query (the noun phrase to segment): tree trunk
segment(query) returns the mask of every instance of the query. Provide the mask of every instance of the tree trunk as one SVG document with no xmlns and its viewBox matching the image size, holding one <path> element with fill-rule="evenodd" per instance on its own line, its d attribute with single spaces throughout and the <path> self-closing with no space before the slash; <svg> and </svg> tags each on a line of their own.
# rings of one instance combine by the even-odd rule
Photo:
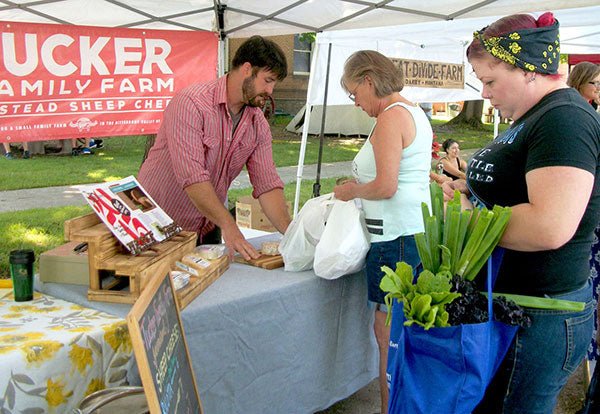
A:
<svg viewBox="0 0 600 414">
<path fill-rule="evenodd" d="M 483 112 L 483 108 L 484 100 L 475 100 L 473 101 L 465 101 L 462 109 L 460 113 L 455 117 L 448 122 L 447 125 L 462 125 L 466 124 L 473 128 L 483 128 L 483 124 L 481 120 Z"/>
</svg>

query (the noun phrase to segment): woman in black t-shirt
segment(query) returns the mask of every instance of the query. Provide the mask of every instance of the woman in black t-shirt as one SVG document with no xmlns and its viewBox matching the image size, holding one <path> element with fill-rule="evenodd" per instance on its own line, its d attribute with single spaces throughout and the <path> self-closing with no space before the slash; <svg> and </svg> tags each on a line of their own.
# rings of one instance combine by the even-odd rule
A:
<svg viewBox="0 0 600 414">
<path fill-rule="evenodd" d="M 584 357 L 592 330 L 593 307 L 588 260 L 594 230 L 600 215 L 599 159 L 600 149 L 600 121 L 588 103 L 575 91 L 567 86 L 558 71 L 559 56 L 558 23 L 550 12 L 537 18 L 527 15 L 513 15 L 501 19 L 474 34 L 474 39 L 467 51 L 467 57 L 483 86 L 482 96 L 505 116 L 513 120 L 512 125 L 489 145 L 473 155 L 469 162 L 466 181 L 456 180 L 443 185 L 448 197 L 458 188 L 486 207 L 497 205 L 512 207 L 512 216 L 500 243 L 505 250 L 494 290 L 498 292 L 538 296 L 584 302 L 586 308 L 580 312 L 526 309 L 532 320 L 531 328 L 521 328 L 475 413 L 550 413 L 555 405 L 558 393 Z"/>
</svg>

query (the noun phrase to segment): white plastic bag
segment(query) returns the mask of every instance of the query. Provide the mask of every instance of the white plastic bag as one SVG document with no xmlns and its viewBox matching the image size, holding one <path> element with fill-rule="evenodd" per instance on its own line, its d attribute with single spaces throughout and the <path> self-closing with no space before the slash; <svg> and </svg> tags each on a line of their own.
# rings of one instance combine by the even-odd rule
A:
<svg viewBox="0 0 600 414">
<path fill-rule="evenodd" d="M 317 276 L 327 279 L 335 279 L 346 274 L 354 273 L 364 266 L 366 255 L 370 247 L 369 236 L 366 227 L 362 210 L 358 208 L 354 200 L 346 201 L 335 200 L 333 207 L 328 217 L 325 228 L 315 249 L 314 264 L 314 271 Z"/>
<path fill-rule="evenodd" d="M 300 271 L 312 269 L 313 265 L 315 251 L 315 247 L 319 241 L 325 228 L 325 223 L 331 209 L 333 194 L 330 193 L 308 200 L 289 226 L 280 243 L 279 247 L 279 251 L 282 255 L 284 263 L 284 270 L 289 271 Z"/>
</svg>

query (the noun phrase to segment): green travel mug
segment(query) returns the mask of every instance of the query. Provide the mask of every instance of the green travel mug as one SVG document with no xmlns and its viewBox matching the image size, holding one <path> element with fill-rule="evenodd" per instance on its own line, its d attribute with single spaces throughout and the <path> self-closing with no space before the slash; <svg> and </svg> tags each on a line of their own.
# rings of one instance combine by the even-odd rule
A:
<svg viewBox="0 0 600 414">
<path fill-rule="evenodd" d="M 10 252 L 9 256 L 10 270 L 13 283 L 14 298 L 17 302 L 33 300 L 33 266 L 35 258 L 33 250 L 29 249 L 25 249 L 23 250 L 14 250 Z"/>
</svg>

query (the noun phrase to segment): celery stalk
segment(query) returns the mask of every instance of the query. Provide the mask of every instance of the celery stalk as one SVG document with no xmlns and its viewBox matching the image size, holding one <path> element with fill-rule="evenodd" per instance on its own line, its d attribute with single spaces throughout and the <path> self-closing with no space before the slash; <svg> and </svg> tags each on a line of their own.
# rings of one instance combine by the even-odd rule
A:
<svg viewBox="0 0 600 414">
<path fill-rule="evenodd" d="M 580 302 L 547 298 L 522 295 L 499 293 L 493 293 L 492 296 L 495 297 L 503 296 L 513 301 L 517 304 L 524 307 L 539 309 L 579 312 L 584 310 L 585 306 L 585 302 Z M 487 297 L 487 292 L 483 292 Z"/>
<path fill-rule="evenodd" d="M 452 260 L 453 264 L 451 270 L 452 274 L 455 274 L 457 270 L 459 259 L 462 254 L 465 243 L 467 232 L 467 228 L 469 224 L 472 214 L 472 210 L 461 211 L 460 215 L 459 236 L 457 244 L 456 256 Z"/>
<path fill-rule="evenodd" d="M 414 235 L 414 236 L 419 256 L 423 265 L 424 269 L 432 271 L 433 265 L 431 256 L 428 245 L 426 240 L 425 233 L 418 233 Z"/>
<path fill-rule="evenodd" d="M 463 277 L 468 280 L 473 280 L 487 261 L 492 252 L 499 242 L 509 221 L 511 213 L 511 208 L 504 208 L 494 213 L 493 223 L 489 227 L 484 238 L 475 252 L 463 274 Z"/>
<path fill-rule="evenodd" d="M 477 223 L 470 238 L 468 239 L 462 254 L 459 260 L 459 263 L 457 267 L 457 274 L 464 277 L 464 274 L 474 255 L 476 254 L 478 247 L 485 236 L 486 231 L 493 216 L 491 212 L 484 208 L 479 215 Z"/>
<path fill-rule="evenodd" d="M 438 231 L 438 220 L 436 216 L 432 216 L 427 218 L 425 227 L 426 231 L 426 238 L 433 266 L 430 270 L 434 273 L 436 273 L 440 265 L 441 256 L 441 252 L 439 248 L 440 241 Z"/>
</svg>

